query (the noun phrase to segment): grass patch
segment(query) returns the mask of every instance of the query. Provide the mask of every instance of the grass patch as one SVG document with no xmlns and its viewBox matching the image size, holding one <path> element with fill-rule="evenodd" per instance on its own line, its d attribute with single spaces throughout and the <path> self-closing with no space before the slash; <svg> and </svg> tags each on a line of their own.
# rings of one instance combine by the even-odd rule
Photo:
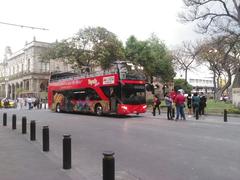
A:
<svg viewBox="0 0 240 180">
<path fill-rule="evenodd" d="M 208 100 L 207 103 L 206 112 L 209 113 L 223 113 L 224 109 L 225 109 L 230 113 L 240 114 L 240 109 L 236 108 L 231 102 L 217 101 L 212 100 Z"/>
<path fill-rule="evenodd" d="M 228 113 L 236 114 L 240 114 L 240 109 L 236 107 L 230 102 L 219 101 L 215 101 L 211 99 L 207 101 L 207 106 L 205 110 L 205 111 L 207 114 L 210 113 L 223 114 L 224 110 L 225 109 L 226 109 Z M 152 109 L 152 100 L 150 99 L 148 99 L 147 104 L 148 104 L 148 108 L 151 109 Z M 160 106 L 164 111 L 166 108 L 165 103 L 163 99 Z M 187 110 L 187 106 L 186 105 L 185 111 Z"/>
</svg>

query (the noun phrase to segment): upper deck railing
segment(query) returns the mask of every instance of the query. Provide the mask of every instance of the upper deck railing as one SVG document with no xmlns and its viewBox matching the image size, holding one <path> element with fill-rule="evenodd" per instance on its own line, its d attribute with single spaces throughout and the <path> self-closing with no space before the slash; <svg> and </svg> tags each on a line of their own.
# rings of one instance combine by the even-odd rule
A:
<svg viewBox="0 0 240 180">
<path fill-rule="evenodd" d="M 116 74 L 119 72 L 113 71 L 98 71 L 94 72 L 86 72 L 82 73 L 66 72 L 61 72 L 63 73 L 58 72 L 51 74 L 50 78 L 50 82 L 55 82 L 63 80 L 73 80 L 77 79 L 90 78 L 100 76 L 107 75 Z"/>
<path fill-rule="evenodd" d="M 135 68 L 140 66 L 135 66 L 131 63 L 128 64 L 127 62 L 116 62 L 111 65 L 109 69 L 105 70 L 96 71 L 92 71 L 90 72 L 89 68 L 84 69 L 80 70 L 83 71 L 79 73 L 73 72 L 55 73 L 51 74 L 50 78 L 50 82 L 55 82 L 57 81 L 71 79 L 71 80 L 76 79 L 88 78 L 100 76 L 115 74 L 117 74 L 119 75 L 119 79 L 124 80 L 122 79 L 135 80 L 144 80 L 146 79 L 142 68 Z"/>
</svg>

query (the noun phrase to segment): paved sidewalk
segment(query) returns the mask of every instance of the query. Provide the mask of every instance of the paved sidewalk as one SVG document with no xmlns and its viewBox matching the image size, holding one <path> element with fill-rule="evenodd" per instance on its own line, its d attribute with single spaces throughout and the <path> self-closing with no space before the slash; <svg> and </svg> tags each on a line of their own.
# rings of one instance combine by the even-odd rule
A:
<svg viewBox="0 0 240 180">
<path fill-rule="evenodd" d="M 208 114 L 201 116 L 199 116 L 199 120 L 196 120 L 196 118 L 192 116 L 194 115 L 188 116 L 185 111 L 186 120 L 202 122 L 209 122 L 226 123 L 224 120 L 223 114 Z M 156 119 L 167 120 L 167 115 L 165 111 L 161 111 L 161 113 L 159 116 L 156 112 L 156 116 L 153 116 L 152 112 L 153 111 L 149 110 L 143 115 L 146 117 L 152 118 Z M 240 115 L 236 114 L 228 114 L 227 117 L 227 123 L 234 124 L 240 124 Z M 179 121 L 181 121 L 180 119 Z"/>
<path fill-rule="evenodd" d="M 54 160 L 50 152 L 43 152 L 41 151 L 37 142 L 28 140 L 29 134 L 23 135 L 17 130 L 13 130 L 9 127 L 3 127 L 1 124 L 0 129 L 0 157 L 1 161 L 0 166 L 0 179 L 3 180 L 63 180 L 86 179 L 79 176 L 80 175 L 73 170 L 63 170 L 60 163 L 56 163 L 60 160 Z"/>
</svg>

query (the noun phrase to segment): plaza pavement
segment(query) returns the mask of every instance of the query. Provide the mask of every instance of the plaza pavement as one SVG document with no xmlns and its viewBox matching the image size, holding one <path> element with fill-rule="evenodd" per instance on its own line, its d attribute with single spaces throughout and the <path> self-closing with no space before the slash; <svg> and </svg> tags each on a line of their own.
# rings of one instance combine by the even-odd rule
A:
<svg viewBox="0 0 240 180">
<path fill-rule="evenodd" d="M 39 146 L 41 146 L 40 142 L 30 141 L 29 133 L 23 136 L 20 129 L 12 130 L 10 121 L 7 126 L 3 126 L 1 120 L 0 129 L 0 180 L 78 180 L 76 179 L 86 180 L 74 169 L 66 170 L 62 169 L 62 164 L 56 159 L 54 159 L 54 155 L 49 152 L 43 152 Z"/>
</svg>

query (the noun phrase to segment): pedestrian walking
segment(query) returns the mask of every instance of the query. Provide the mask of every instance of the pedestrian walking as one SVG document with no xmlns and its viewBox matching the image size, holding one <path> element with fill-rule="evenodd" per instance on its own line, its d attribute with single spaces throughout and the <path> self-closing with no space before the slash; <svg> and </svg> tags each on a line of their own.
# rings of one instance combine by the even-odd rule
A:
<svg viewBox="0 0 240 180">
<path fill-rule="evenodd" d="M 180 91 L 177 91 L 177 95 L 175 99 L 176 109 L 177 113 L 175 121 L 176 119 L 176 121 L 179 119 L 179 115 L 181 115 L 181 119 L 186 120 L 184 111 L 185 103 L 185 98 L 183 94 L 182 95 Z"/>
<path fill-rule="evenodd" d="M 153 102 L 153 116 L 157 115 L 156 114 L 156 109 L 158 109 L 159 116 L 161 114 L 160 110 L 160 106 L 161 102 L 159 97 L 156 95 L 154 95 Z"/>
<path fill-rule="evenodd" d="M 166 93 L 164 98 L 166 106 L 167 106 L 167 116 L 168 120 L 172 120 L 173 119 L 172 112 L 172 107 L 173 101 L 168 93 Z"/>
<path fill-rule="evenodd" d="M 29 110 L 33 109 L 32 108 L 32 100 L 29 96 L 27 99 L 27 101 Z"/>
</svg>

